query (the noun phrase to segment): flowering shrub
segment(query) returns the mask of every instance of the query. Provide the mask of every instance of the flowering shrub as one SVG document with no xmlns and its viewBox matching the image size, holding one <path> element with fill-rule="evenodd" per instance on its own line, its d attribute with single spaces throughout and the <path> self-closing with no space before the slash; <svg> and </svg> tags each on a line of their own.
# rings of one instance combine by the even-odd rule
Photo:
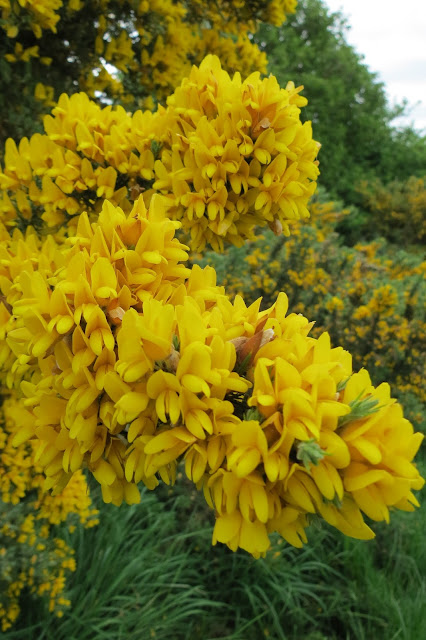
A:
<svg viewBox="0 0 426 640">
<path fill-rule="evenodd" d="M 252 2 L 237 0 L 219 0 L 213 3 L 193 0 L 3 0 L 0 4 L 0 78 L 8 88 L 7 101 L 1 110 L 4 119 L 4 131 L 0 120 L 0 141 L 16 130 L 21 136 L 34 130 L 34 113 L 46 113 L 63 92 L 84 91 L 93 98 L 123 103 L 134 108 L 151 107 L 158 101 L 164 100 L 190 71 L 192 64 L 199 64 L 208 53 L 219 55 L 226 62 L 228 70 L 238 70 L 245 75 L 257 70 L 266 73 L 266 57 L 248 36 L 262 23 L 280 25 L 296 8 L 297 0 L 263 0 Z M 16 103 L 16 109 L 10 109 L 11 103 Z"/>
<path fill-rule="evenodd" d="M 274 240 L 266 277 L 258 270 L 271 237 L 266 235 L 246 259 L 252 269 L 249 295 L 266 293 L 267 308 L 261 310 L 259 296 L 248 305 L 241 296 L 229 297 L 232 287 L 248 288 L 233 275 L 226 294 L 211 266 L 190 265 L 188 249 L 222 252 L 229 243 L 238 248 L 256 239 L 257 228 L 268 226 L 277 236 L 288 235 L 294 222 L 309 217 L 307 202 L 316 189 L 318 143 L 314 142 L 310 123 L 301 124 L 300 112 L 306 101 L 291 81 L 282 90 L 274 77 L 260 79 L 267 60 L 248 37 L 262 21 L 279 25 L 296 6 L 296 0 L 192 2 L 153 1 L 5 0 L 1 3 L 0 77 L 10 79 L 12 70 L 25 70 L 23 98 L 30 92 L 42 112 L 54 107 L 44 119 L 44 133 L 6 143 L 0 175 L 0 491 L 0 619 L 4 631 L 16 621 L 23 592 L 48 598 L 49 610 L 60 617 L 69 603 L 65 591 L 67 574 L 75 568 L 73 551 L 55 531 L 57 525 L 92 527 L 97 524 L 83 469 L 99 483 L 105 504 L 139 503 L 141 483 L 150 489 L 175 482 L 179 463 L 216 515 L 212 540 L 259 557 L 266 554 L 274 531 L 296 548 L 307 542 L 306 529 L 315 516 L 358 540 L 375 537 L 367 521 L 389 521 L 392 509 L 411 511 L 418 505 L 414 492 L 425 484 L 413 460 L 423 438 L 404 417 L 386 382 L 374 387 L 365 368 L 354 374 L 351 355 L 300 313 L 308 306 L 346 344 L 355 342 L 361 357 L 388 372 L 390 348 L 404 346 L 413 384 L 422 359 L 417 342 L 423 328 L 415 310 L 423 296 L 416 279 L 424 267 L 407 262 L 397 268 L 401 287 L 388 283 L 374 286 L 380 244 L 346 249 L 331 244 L 339 215 L 333 205 L 314 205 L 315 227 L 297 226 L 291 241 Z M 217 53 L 243 72 L 230 75 L 210 52 Z M 375 339 L 387 330 L 389 339 L 381 362 Z M 335 271 L 351 270 L 351 285 L 333 282 Z M 335 313 L 345 308 L 345 296 L 356 306 L 341 321 Z M 72 15 L 83 27 L 73 33 L 66 26 Z M 65 77 L 70 95 L 63 94 L 55 101 Z M 150 110 L 128 112 L 117 102 Z M 280 257 L 284 250 L 287 264 L 283 275 Z M 325 264 L 317 265 L 320 245 Z M 352 340 L 350 318 L 357 320 Z"/>
<path fill-rule="evenodd" d="M 379 180 L 372 182 L 364 181 L 359 185 L 358 190 L 362 197 L 362 205 L 367 213 L 364 232 L 373 226 L 376 235 L 381 235 L 393 243 L 407 247 L 411 245 L 423 244 L 426 238 L 426 179 L 413 176 L 404 181 L 397 180 L 385 185 Z"/>
<path fill-rule="evenodd" d="M 268 225 L 288 233 L 288 221 L 309 216 L 306 204 L 315 189 L 318 172 L 316 157 L 319 145 L 313 140 L 310 123 L 300 123 L 300 107 L 307 102 L 291 82 L 282 90 L 273 77 L 261 80 L 256 72 L 243 81 L 237 72 L 232 78 L 222 68 L 217 57 L 208 56 L 198 68 L 194 67 L 188 77 L 168 100 L 168 106 L 153 113 L 137 111 L 133 116 L 121 109 L 101 108 L 84 94 L 62 95 L 51 116 L 44 118 L 46 134 L 22 139 L 18 148 L 11 138 L 6 143 L 5 166 L 0 175 L 0 218 L 8 227 L 32 225 L 42 234 L 55 231 L 65 222 L 73 229 L 72 218 L 83 211 L 98 213 L 105 198 L 128 211 L 141 192 L 147 206 L 155 192 L 167 196 L 162 202 L 170 218 L 180 220 L 192 247 L 198 250 L 209 244 L 216 250 L 223 250 L 224 243 L 242 244 L 245 239 L 252 237 L 255 226 Z"/>
<path fill-rule="evenodd" d="M 1 474 L 0 489 L 1 493 L 0 508 L 0 621 L 3 632 L 12 626 L 19 614 L 21 593 L 25 588 L 32 595 L 47 598 L 49 611 L 60 617 L 70 602 L 64 595 L 67 573 L 75 569 L 74 552 L 61 537 L 55 535 L 53 526 L 65 522 L 71 531 L 78 523 L 86 527 L 97 525 L 96 512 L 92 507 L 85 478 L 81 471 L 75 474 L 61 494 L 50 495 L 42 490 L 44 479 L 41 467 L 38 463 L 38 446 L 36 442 L 24 442 L 15 447 L 12 443 L 19 429 L 25 425 L 31 417 L 24 407 L 14 399 L 7 398 L 0 409 L 0 466 Z"/>
<path fill-rule="evenodd" d="M 420 256 L 392 248 L 382 239 L 356 244 L 352 249 L 342 245 L 336 229 L 344 222 L 348 228 L 353 214 L 341 209 L 336 203 L 316 201 L 310 205 L 311 216 L 310 223 L 293 226 L 290 239 L 276 238 L 268 231 L 240 249 L 228 251 L 223 257 L 207 254 L 205 260 L 216 265 L 219 278 L 229 293 L 242 294 L 249 303 L 262 295 L 265 306 L 271 305 L 280 290 L 287 291 L 291 309 L 302 314 L 307 308 L 316 321 L 311 334 L 318 337 L 325 328 L 329 331 L 332 341 L 352 351 L 355 368 L 367 367 L 376 383 L 387 380 L 403 403 L 412 421 L 420 426 L 423 422 L 422 408 L 426 399 L 422 383 L 424 362 L 426 356 L 424 308 L 426 295 L 424 280 L 426 265 Z"/>
<path fill-rule="evenodd" d="M 32 448 L 31 469 L 43 471 L 42 489 L 64 496 L 84 467 L 99 483 L 105 503 L 139 503 L 141 482 L 150 489 L 175 482 L 177 466 L 183 460 L 188 479 L 200 489 L 217 517 L 212 540 L 258 556 L 265 554 L 270 544 L 268 534 L 276 532 L 297 548 L 307 541 L 305 530 L 313 516 L 319 516 L 347 535 L 365 540 L 375 536 L 365 519 L 388 521 L 393 508 L 411 511 L 418 503 L 414 494 L 424 483 L 413 461 L 421 440 L 384 383 L 375 388 L 366 370 L 353 373 L 351 355 L 341 347 L 332 347 L 328 333 L 309 334 L 314 325 L 302 315 L 288 310 L 288 297 L 282 292 L 261 312 L 259 299 L 247 305 L 239 295 L 232 301 L 218 284 L 213 267 L 189 266 L 186 240 L 196 251 L 208 244 L 217 251 L 255 237 L 255 228 L 269 225 L 276 234 L 289 233 L 289 223 L 308 216 L 306 205 L 316 186 L 318 145 L 313 140 L 309 122 L 302 126 L 298 114 L 305 101 L 291 82 L 282 90 L 273 77 L 262 80 L 257 72 L 244 80 L 223 70 L 217 58 L 208 56 L 155 113 L 139 111 L 131 115 L 122 108 L 100 107 L 85 94 L 62 96 L 45 123 L 45 134 L 7 142 L 1 185 L 0 336 L 0 385 L 11 398 L 10 446 Z M 335 211 L 327 206 L 316 233 L 325 239 Z M 47 499 L 45 508 L 62 520 L 62 510 Z M 300 254 L 301 272 L 308 267 L 311 251 Z M 294 271 L 295 283 L 301 286 L 300 275 Z M 244 10 L 242 3 L 224 3 Z"/>
<path fill-rule="evenodd" d="M 212 541 L 226 543 L 232 550 L 240 547 L 258 557 L 269 548 L 268 532 L 277 531 L 292 545 L 302 545 L 310 515 L 316 514 L 349 536 L 365 539 L 375 536 L 362 517 L 389 521 L 389 507 L 410 510 L 418 503 L 411 490 L 422 488 L 423 481 L 412 461 L 422 439 L 403 416 L 401 407 L 391 399 L 387 383 L 374 388 L 366 371 L 352 373 L 351 356 L 340 347 L 332 349 L 327 332 L 316 338 L 308 336 L 312 324 L 300 314 L 288 313 L 285 293 L 267 310 L 259 311 L 260 299 L 248 307 L 238 295 L 232 303 L 217 283 L 213 268 L 185 267 L 186 249 L 173 235 L 179 224 L 166 217 L 162 196 L 154 195 L 147 211 L 141 195 L 128 213 L 105 200 L 97 221 L 90 223 L 86 213 L 80 215 L 74 235 L 64 244 L 56 246 L 52 236 L 38 249 L 32 233 L 27 235 L 33 254 L 27 268 L 22 260 L 17 274 L 17 247 L 26 245 L 26 239 L 15 234 L 9 250 L 10 276 L 4 276 L 5 385 L 21 391 L 28 416 L 14 436 L 15 445 L 35 438 L 45 476 L 44 489 L 62 490 L 77 471 L 86 466 L 100 484 L 104 500 L 115 504 L 139 502 L 139 482 L 152 489 L 161 481 L 174 483 L 178 461 L 184 459 L 186 475 L 198 486 L 217 515 Z"/>
</svg>

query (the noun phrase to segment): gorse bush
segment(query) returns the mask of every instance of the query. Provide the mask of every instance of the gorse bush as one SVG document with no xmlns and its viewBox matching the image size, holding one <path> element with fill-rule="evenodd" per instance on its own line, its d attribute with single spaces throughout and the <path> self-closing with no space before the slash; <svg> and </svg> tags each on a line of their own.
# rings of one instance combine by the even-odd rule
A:
<svg viewBox="0 0 426 640">
<path fill-rule="evenodd" d="M 22 229 L 31 224 L 43 235 L 72 228 L 72 218 L 84 211 L 98 215 L 104 199 L 128 211 L 141 193 L 147 206 L 155 193 L 167 196 L 160 201 L 169 217 L 180 221 L 193 249 L 203 249 L 206 243 L 219 250 L 227 243 L 239 244 L 252 235 L 255 225 L 277 225 L 288 233 L 288 220 L 309 216 L 306 205 L 316 186 L 318 144 L 313 140 L 310 123 L 300 123 L 300 107 L 307 103 L 292 83 L 282 90 L 273 77 L 261 80 L 259 73 L 252 74 L 243 81 L 238 73 L 231 78 L 222 68 L 217 57 L 208 56 L 198 69 L 194 67 L 189 76 L 168 100 L 168 106 L 153 113 L 138 111 L 132 116 L 121 108 L 100 108 L 84 94 L 62 95 L 52 114 L 44 119 L 46 134 L 22 139 L 18 148 L 11 138 L 6 143 L 5 166 L 0 178 L 2 219 L 8 227 L 17 226 Z"/>
<path fill-rule="evenodd" d="M 424 419 L 423 412 L 425 397 L 422 383 L 424 360 L 426 355 L 424 307 L 426 298 L 425 279 L 426 264 L 419 255 L 407 253 L 404 249 L 396 250 L 382 239 L 356 244 L 352 249 L 342 244 L 342 237 L 336 230 L 344 223 L 349 229 L 351 217 L 358 212 L 343 209 L 335 202 L 324 202 L 322 197 L 310 205 L 311 217 L 308 223 L 295 226 L 289 238 L 277 238 L 270 232 L 264 233 L 255 240 L 238 249 L 231 249 L 221 257 L 210 253 L 201 261 L 215 265 L 219 279 L 230 293 L 241 294 L 249 303 L 261 297 L 265 306 L 270 305 L 279 291 L 286 290 L 291 310 L 303 314 L 307 309 L 316 320 L 310 334 L 318 337 L 326 328 L 333 342 L 353 351 L 354 368 L 367 367 L 376 383 L 387 381 L 408 412 L 411 420 L 421 427 Z"/>
<path fill-rule="evenodd" d="M 51 526 L 74 514 L 87 526 L 95 521 L 88 501 L 77 497 L 86 487 L 82 469 L 99 485 L 104 503 L 139 504 L 142 486 L 160 491 L 176 482 L 180 462 L 186 476 L 183 491 L 202 490 L 206 511 L 214 511 L 213 543 L 265 557 L 279 536 L 295 547 L 303 547 L 311 521 L 321 519 L 348 536 L 367 541 L 375 536 L 369 521 L 389 521 L 392 510 L 414 511 L 424 481 L 413 460 L 422 440 L 392 396 L 388 382 L 374 386 L 366 369 L 354 373 L 351 355 L 299 312 L 308 309 L 351 337 L 349 318 L 336 321 L 334 314 L 351 295 L 357 344 L 364 359 L 372 343 L 384 374 L 390 365 L 374 342 L 384 320 L 402 313 L 407 321 L 393 339 L 398 350 L 403 341 L 413 369 L 422 355 L 410 347 L 422 293 L 416 279 L 422 268 L 408 261 L 400 270 L 401 287 L 378 283 L 374 261 L 380 246 L 344 248 L 336 244 L 335 222 L 348 214 L 325 204 L 314 206 L 315 227 L 295 226 L 310 215 L 306 206 L 317 186 L 319 144 L 312 137 L 311 123 L 300 121 L 306 100 L 291 81 L 282 89 L 274 77 L 230 75 L 212 54 L 190 69 L 189 51 L 216 50 L 212 37 L 229 60 L 247 46 L 247 71 L 261 63 L 248 35 L 262 19 L 279 24 L 296 2 L 265 2 L 174 3 L 166 2 L 49 2 L 4 3 L 1 28 L 6 29 L 6 44 L 30 31 L 39 45 L 17 43 L 4 59 L 11 65 L 34 61 L 58 70 L 43 52 L 44 32 L 58 30 L 72 13 L 87 22 L 85 65 L 75 42 L 61 39 L 67 62 L 74 66 L 73 87 L 88 91 L 60 97 L 44 120 L 44 132 L 6 143 L 0 175 L 0 389 L 4 398 L 4 469 L 10 462 L 10 447 L 18 448 L 6 476 L 5 495 L 18 499 L 26 533 L 22 542 L 32 547 L 42 535 L 30 526 L 45 514 Z M 237 295 L 232 300 L 211 266 L 191 265 L 188 250 L 221 252 L 231 244 L 242 252 L 265 226 L 281 238 L 270 245 L 269 274 L 250 283 L 271 298 L 266 308 Z M 48 573 L 41 567 L 35 583 L 30 551 L 9 591 L 16 601 L 1 610 L 8 626 L 16 617 L 17 599 L 26 580 L 37 595 L 44 592 Z M 53 563 L 49 609 L 62 611 L 65 570 L 73 568 L 65 543 L 55 541 L 52 530 L 51 553 L 66 560 Z M 275 286 L 285 249 L 289 298 Z M 363 288 L 357 259 L 362 253 L 373 289 Z M 350 273 L 352 284 L 333 289 L 336 268 Z M 23 465 L 37 484 L 37 500 L 20 479 Z M 128 112 L 116 103 L 147 107 L 159 99 L 166 102 L 155 110 Z M 257 272 L 263 259 L 261 243 L 246 259 Z M 56 91 L 36 84 L 34 95 L 48 103 Z M 400 299 L 401 289 L 409 286 L 410 295 Z M 116 66 L 107 79 L 106 63 Z M 101 633 L 114 628 L 109 619 Z M 317 265 L 320 244 L 323 264 Z"/>
<path fill-rule="evenodd" d="M 0 142 L 9 136 L 16 138 L 31 134 L 37 125 L 34 115 L 48 112 L 63 92 L 70 94 L 81 91 L 108 103 L 115 101 L 132 108 L 151 107 L 158 101 L 164 100 L 190 71 L 192 64 L 199 64 L 208 53 L 218 54 L 230 70 L 238 70 L 246 76 L 254 70 L 266 72 L 266 57 L 248 36 L 263 22 L 280 25 L 296 7 L 297 0 L 266 0 L 251 2 L 236 0 L 221 0 L 217 2 L 156 0 L 5 0 L 0 5 L 0 83 L 8 86 L 7 95 L 0 99 Z"/>
<path fill-rule="evenodd" d="M 82 472 L 75 474 L 63 492 L 55 496 L 47 494 L 43 489 L 44 478 L 41 467 L 37 462 L 40 451 L 36 443 L 19 443 L 18 429 L 25 423 L 26 412 L 15 399 L 7 398 L 1 408 L 0 441 L 1 494 L 0 511 L 0 621 L 3 632 L 7 630 L 16 620 L 20 612 L 21 593 L 26 589 L 31 594 L 48 598 L 48 610 L 61 618 L 65 608 L 71 604 L 65 593 L 66 575 L 75 569 L 74 551 L 60 535 L 55 535 L 55 526 L 65 522 L 71 532 L 79 525 L 90 527 L 97 525 L 97 512 L 92 506 L 85 478 Z"/>
<path fill-rule="evenodd" d="M 278 234 L 290 219 L 303 217 L 306 197 L 315 187 L 308 176 L 316 177 L 315 144 L 298 120 L 298 109 L 272 79 L 260 81 L 256 74 L 243 83 L 238 74 L 231 80 L 211 56 L 176 91 L 169 104 L 186 136 L 177 136 L 186 149 L 183 165 L 178 143 L 162 159 L 171 158 L 171 174 L 158 159 L 159 181 L 133 201 L 125 200 L 125 211 L 107 200 L 116 189 L 104 179 L 98 185 L 101 212 L 64 217 L 65 227 L 43 243 L 29 228 L 25 237 L 16 231 L 6 240 L 3 278 L 6 384 L 25 396 L 27 418 L 17 437 L 24 441 L 35 437 L 41 449 L 39 460 L 46 475 L 45 489 L 62 490 L 76 471 L 86 466 L 100 484 L 105 502 L 139 502 L 139 482 L 154 489 L 160 481 L 174 483 L 178 462 L 184 457 L 186 476 L 203 491 L 207 502 L 217 513 L 212 541 L 225 543 L 234 550 L 240 547 L 259 557 L 270 547 L 269 532 L 277 531 L 294 546 L 303 545 L 309 513 L 317 513 L 344 533 L 363 539 L 374 537 L 361 512 L 376 520 L 389 520 L 389 506 L 409 510 L 418 503 L 411 490 L 423 487 L 423 480 L 411 461 L 422 440 L 391 398 L 388 384 L 373 388 L 367 372 L 353 373 L 350 353 L 331 346 L 328 333 L 310 338 L 311 323 L 303 316 L 288 312 L 287 296 L 282 293 L 266 311 L 259 311 L 260 300 L 247 307 L 239 296 L 232 302 L 216 284 L 214 268 L 185 267 L 186 249 L 174 235 L 175 229 L 195 223 L 190 232 L 195 249 L 207 241 L 218 249 L 229 239 L 238 245 L 251 234 L 257 221 L 268 222 Z M 200 150 L 190 146 L 194 124 L 205 127 L 212 145 L 200 155 L 200 178 L 253 206 L 231 209 L 235 223 L 231 233 L 223 204 L 202 201 L 188 185 L 194 178 L 188 169 Z M 69 122 L 61 107 L 49 122 L 51 137 L 64 136 L 71 147 L 82 130 L 84 142 L 75 153 L 83 168 L 86 153 L 101 158 L 105 145 L 76 118 Z M 7 157 L 2 186 L 18 193 L 23 177 L 29 194 L 36 192 L 31 176 L 40 164 L 40 155 L 31 156 L 28 140 Z M 235 161 L 225 162 L 229 128 L 222 124 L 243 110 L 247 120 L 234 129 Z M 53 181 L 43 180 L 37 198 L 39 204 L 51 197 Z M 174 211 L 182 192 L 196 201 Z M 101 113 L 97 106 L 77 96 L 90 112 Z M 15 211 L 6 221 L 12 227 L 19 217 Z M 28 267 L 22 266 L 21 251 L 29 257 Z M 56 209 L 67 208 L 65 193 Z M 226 101 L 236 93 L 242 103 Z M 290 148 L 300 130 L 299 144 Z M 145 120 L 155 126 L 155 114 Z"/>
<path fill-rule="evenodd" d="M 404 181 L 395 180 L 385 185 L 379 180 L 372 182 L 364 181 L 357 187 L 362 199 L 362 208 L 365 212 L 362 235 L 367 238 L 373 234 L 382 236 L 394 244 L 404 247 L 423 245 L 426 238 L 426 178 L 413 176 Z"/>
</svg>

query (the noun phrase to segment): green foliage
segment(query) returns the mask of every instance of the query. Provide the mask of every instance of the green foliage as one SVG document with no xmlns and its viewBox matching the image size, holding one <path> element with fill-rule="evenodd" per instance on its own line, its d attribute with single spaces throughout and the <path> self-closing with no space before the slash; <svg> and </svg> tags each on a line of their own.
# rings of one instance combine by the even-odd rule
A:
<svg viewBox="0 0 426 640">
<path fill-rule="evenodd" d="M 307 97 L 309 104 L 304 110 L 304 118 L 312 121 L 315 138 L 322 144 L 320 155 L 321 183 L 334 196 L 344 197 L 346 203 L 358 201 L 355 187 L 359 181 L 378 176 L 386 182 L 397 176 L 404 178 L 414 174 L 421 175 L 426 172 L 426 139 L 409 128 L 398 130 L 391 126 L 392 120 L 403 113 L 405 104 L 392 108 L 388 103 L 384 85 L 378 79 L 377 74 L 369 70 L 362 58 L 346 40 L 348 25 L 340 13 L 331 13 L 322 0 L 300 0 L 297 13 L 279 28 L 264 24 L 254 38 L 267 54 L 270 70 L 282 85 L 291 80 L 304 87 L 303 95 Z"/>
<path fill-rule="evenodd" d="M 65 581 L 69 574 L 75 567 L 72 548 L 60 538 L 56 538 L 45 521 L 38 519 L 32 503 L 23 501 L 16 504 L 7 504 L 0 500 L 0 615 L 1 627 L 4 631 L 13 625 L 20 611 L 19 603 L 24 589 L 33 604 L 37 601 L 37 605 L 58 616 L 63 615 L 64 608 L 70 604 L 64 596 Z"/>
<path fill-rule="evenodd" d="M 372 182 L 364 181 L 359 185 L 358 190 L 363 200 L 362 207 L 365 212 L 364 223 L 359 230 L 360 238 L 371 238 L 375 235 L 380 235 L 396 245 L 403 247 L 412 247 L 423 244 L 426 239 L 426 177 L 419 178 L 413 176 L 405 180 L 395 180 L 385 185 L 378 179 Z"/>
<path fill-rule="evenodd" d="M 20 138 L 41 130 L 41 115 L 46 113 L 46 104 L 35 97 L 35 87 L 39 82 L 48 87 L 53 87 L 57 98 L 62 91 L 71 94 L 79 90 L 79 79 L 82 72 L 94 57 L 89 45 L 95 40 L 97 31 L 96 22 L 99 13 L 100 5 L 98 1 L 90 3 L 85 2 L 78 13 L 78 29 L 75 20 L 75 12 L 68 13 L 68 3 L 64 3 L 58 14 L 60 18 L 53 33 L 49 30 L 44 32 L 42 37 L 38 38 L 26 22 L 27 14 L 15 18 L 21 28 L 17 38 L 8 38 L 1 30 L 0 55 L 0 138 L 2 148 L 7 137 Z M 5 55 L 13 55 L 18 41 L 24 51 L 38 46 L 38 55 L 19 59 L 12 64 L 6 60 Z M 51 58 L 54 62 L 50 64 L 43 63 L 46 58 Z"/>
<path fill-rule="evenodd" d="M 119 519 L 115 507 L 101 504 L 101 526 L 96 530 L 79 530 L 76 550 L 77 570 L 72 580 L 72 607 L 59 622 L 51 620 L 43 610 L 28 609 L 15 630 L 4 634 L 4 640 L 99 640 L 111 638 L 133 640 L 144 638 L 187 640 L 258 640 L 263 637 L 284 640 L 340 640 L 345 637 L 363 640 L 396 638 L 406 640 L 425 637 L 426 629 L 424 610 L 426 587 L 424 578 L 426 557 L 423 536 L 426 514 L 424 510 L 413 514 L 396 514 L 392 529 L 383 524 L 377 526 L 377 541 L 366 542 L 351 540 L 327 527 L 319 528 L 313 524 L 308 533 L 311 541 L 308 547 L 298 550 L 276 541 L 264 560 L 255 560 L 241 552 L 233 553 L 224 547 L 211 547 L 211 530 L 206 508 L 199 495 L 177 487 L 161 496 L 144 491 L 142 504 L 121 511 Z"/>
</svg>

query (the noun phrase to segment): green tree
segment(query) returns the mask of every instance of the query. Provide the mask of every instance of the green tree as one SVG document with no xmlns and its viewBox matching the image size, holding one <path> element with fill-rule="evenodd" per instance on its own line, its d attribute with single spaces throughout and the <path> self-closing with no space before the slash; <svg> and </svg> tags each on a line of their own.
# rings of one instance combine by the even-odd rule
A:
<svg viewBox="0 0 426 640">
<path fill-rule="evenodd" d="M 291 79 L 299 85 L 304 85 L 304 94 L 310 103 L 304 110 L 304 118 L 312 120 L 315 137 L 322 145 L 320 156 L 321 182 L 331 194 L 343 197 L 346 202 L 357 202 L 356 185 L 360 180 L 378 176 L 385 182 L 396 177 L 405 178 L 413 174 L 426 173 L 426 140 L 410 128 L 399 130 L 391 126 L 394 118 L 404 112 L 406 104 L 391 107 L 388 102 L 384 85 L 372 71 L 363 63 L 363 59 L 346 40 L 348 25 L 341 13 L 332 13 L 321 0 L 301 0 L 298 5 L 298 12 L 279 28 L 263 25 L 254 39 L 266 53 L 269 61 L 269 69 L 282 84 Z"/>
</svg>

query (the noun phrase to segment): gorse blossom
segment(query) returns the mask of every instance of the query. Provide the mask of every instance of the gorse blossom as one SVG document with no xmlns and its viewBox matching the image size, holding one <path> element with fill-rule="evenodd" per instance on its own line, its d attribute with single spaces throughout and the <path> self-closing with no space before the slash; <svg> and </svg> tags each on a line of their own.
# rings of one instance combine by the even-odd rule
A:
<svg viewBox="0 0 426 640">
<path fill-rule="evenodd" d="M 96 2 L 85 0 L 0 0 L 0 55 L 7 73 L 17 76 L 24 71 L 23 65 L 31 61 L 31 73 L 26 73 L 22 85 L 29 94 L 24 105 L 29 112 L 31 105 L 31 97 L 36 112 L 46 112 L 45 107 L 52 106 L 46 98 L 46 90 L 55 100 L 64 91 L 73 92 L 77 86 L 91 96 L 105 102 L 114 101 L 137 108 L 146 107 L 165 99 L 190 71 L 192 64 L 199 64 L 207 53 L 217 54 L 225 61 L 227 70 L 237 69 L 246 76 L 257 69 L 265 74 L 267 65 L 266 56 L 250 38 L 262 22 L 280 26 L 289 14 L 295 13 L 297 0 L 257 0 L 253 3 L 239 0 L 217 0 L 213 3 L 199 0 L 100 0 Z M 76 29 L 69 29 L 69 23 L 79 25 Z"/>
<path fill-rule="evenodd" d="M 309 203 L 310 218 L 292 226 L 291 238 L 275 237 L 268 231 L 240 249 L 230 248 L 222 257 L 209 253 L 202 257 L 202 263 L 214 264 L 228 295 L 241 294 L 248 305 L 262 295 L 263 305 L 270 306 L 280 291 L 286 291 L 293 311 L 302 313 L 309 308 L 311 317 L 316 321 L 311 333 L 316 338 L 327 328 L 333 344 L 339 344 L 352 353 L 354 370 L 364 365 L 376 381 L 387 381 L 403 406 L 406 415 L 418 428 L 424 421 L 422 408 L 426 400 L 426 390 L 423 380 L 424 374 L 426 325 L 424 311 L 426 303 L 426 264 L 421 255 L 387 246 L 384 240 L 358 243 L 352 247 L 345 246 L 337 234 L 341 219 L 349 215 L 349 210 L 341 210 L 335 202 L 323 202 L 319 199 Z"/>
<path fill-rule="evenodd" d="M 47 597 L 49 611 L 60 617 L 71 603 L 64 595 L 67 574 L 75 569 L 74 551 L 62 538 L 53 536 L 52 526 L 64 522 L 72 532 L 78 524 L 91 528 L 98 523 L 97 512 L 92 506 L 85 475 L 79 469 L 73 476 L 67 486 L 60 494 L 53 496 L 43 490 L 44 477 L 42 467 L 37 463 L 38 448 L 43 445 L 36 440 L 24 442 L 15 447 L 12 443 L 17 433 L 34 418 L 17 399 L 9 397 L 3 400 L 0 417 L 0 489 L 1 493 L 0 510 L 0 570 L 2 578 L 2 588 L 0 594 L 0 623 L 2 631 L 6 631 L 14 623 L 20 612 L 21 592 L 25 589 L 30 594 Z"/>
<path fill-rule="evenodd" d="M 262 80 L 256 72 L 243 81 L 238 72 L 231 78 L 215 56 L 207 56 L 199 68 L 193 67 L 189 75 L 168 99 L 166 108 L 160 107 L 155 113 L 138 111 L 131 116 L 121 108 L 101 108 L 84 94 L 62 95 L 51 116 L 46 116 L 44 122 L 46 134 L 23 138 L 17 147 L 11 138 L 6 143 L 4 170 L 0 173 L 0 216 L 6 225 L 24 227 L 29 224 L 50 233 L 66 224 L 72 236 L 76 215 L 87 210 L 93 220 L 105 199 L 127 211 L 141 193 L 147 207 L 155 194 L 163 194 L 168 217 L 179 221 L 188 243 L 195 250 L 202 250 L 206 244 L 220 251 L 229 243 L 240 245 L 253 235 L 255 227 L 269 225 L 278 233 L 289 234 L 288 222 L 308 217 L 307 202 L 315 190 L 318 168 L 316 158 L 319 146 L 312 138 L 311 124 L 300 122 L 300 110 L 307 102 L 291 82 L 282 90 L 273 76 Z"/>
<path fill-rule="evenodd" d="M 363 518 L 388 521 L 391 508 L 411 510 L 418 504 L 413 492 L 423 487 L 423 480 L 412 461 L 422 439 L 403 416 L 401 408 L 391 397 L 387 383 L 374 388 L 365 369 L 353 374 L 350 354 L 340 347 L 332 348 L 327 332 L 316 338 L 308 336 L 312 325 L 304 316 L 288 312 L 287 296 L 280 294 L 272 307 L 260 312 L 260 299 L 248 307 L 238 295 L 232 303 L 217 282 L 213 268 L 186 267 L 187 248 L 173 235 L 181 223 L 168 219 L 168 196 L 153 195 L 147 210 L 142 195 L 127 213 L 106 200 L 97 219 L 91 223 L 87 213 L 81 214 L 68 238 L 57 245 L 51 236 L 42 243 L 14 232 L 2 260 L 2 330 L 4 334 L 4 384 L 22 393 L 22 410 L 28 416 L 17 425 L 13 444 L 35 441 L 37 463 L 45 470 L 44 488 L 62 491 L 81 468 L 87 468 L 101 485 L 104 500 L 118 505 L 140 501 L 139 483 L 153 490 L 159 482 L 174 483 L 178 463 L 183 460 L 187 477 L 200 489 L 217 516 L 212 541 L 225 543 L 232 549 L 243 548 L 256 557 L 265 553 L 270 545 L 268 534 L 276 531 L 291 544 L 299 547 L 307 540 L 305 530 L 313 516 L 321 517 L 347 535 L 367 540 L 375 535 Z"/>
</svg>

